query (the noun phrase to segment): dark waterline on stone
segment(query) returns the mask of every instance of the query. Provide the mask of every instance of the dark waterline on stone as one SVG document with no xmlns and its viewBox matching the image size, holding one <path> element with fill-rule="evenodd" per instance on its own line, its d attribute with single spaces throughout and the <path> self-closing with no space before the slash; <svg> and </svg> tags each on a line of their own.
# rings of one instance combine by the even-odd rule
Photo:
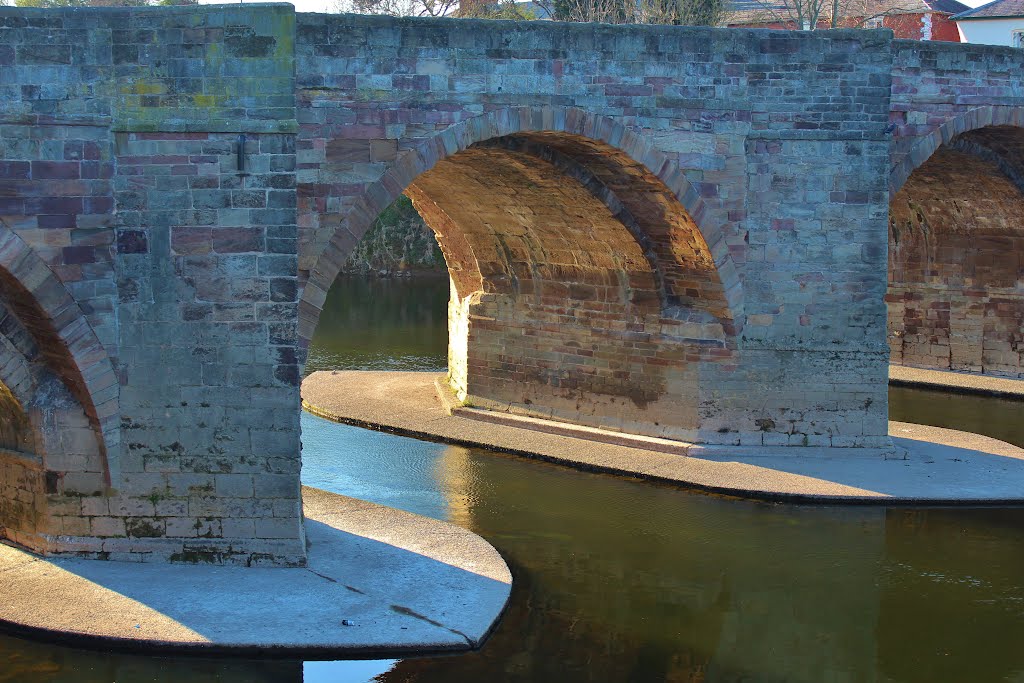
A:
<svg viewBox="0 0 1024 683">
<path fill-rule="evenodd" d="M 452 657 L 360 662 L 265 662 L 138 657 L 84 652 L 0 637 L 0 682 L 187 681 L 381 681 L 392 682 L 531 681 L 819 681 L 949 682 L 1014 680 L 1024 669 L 1024 589 L 1019 578 L 1024 570 L 1024 510 L 801 507 L 719 498 L 641 482 L 578 472 L 542 463 L 357 429 L 303 414 L 303 480 L 307 484 L 452 521 L 483 535 L 502 552 L 516 576 L 512 601 L 497 630 L 481 651 Z M 332 290 L 311 354 L 310 369 L 438 369 L 444 366 L 446 281 L 343 281 Z M 892 418 L 981 432 L 1024 446 L 1020 402 L 894 388 L 890 393 Z"/>
</svg>

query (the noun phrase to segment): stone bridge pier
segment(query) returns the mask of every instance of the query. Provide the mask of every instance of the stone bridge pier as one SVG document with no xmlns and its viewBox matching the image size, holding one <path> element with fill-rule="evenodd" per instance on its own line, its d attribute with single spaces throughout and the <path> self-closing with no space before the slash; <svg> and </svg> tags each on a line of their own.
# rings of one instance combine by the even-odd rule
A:
<svg viewBox="0 0 1024 683">
<path fill-rule="evenodd" d="M 907 303 L 924 294 L 925 247 L 956 257 L 919 235 L 945 214 L 924 161 L 964 178 L 963 154 L 1007 178 L 976 211 L 979 221 L 1000 205 L 999 250 L 1012 243 L 1019 196 L 1005 196 L 1017 179 L 1021 57 L 1011 50 L 895 44 L 887 31 L 778 32 L 747 30 L 403 19 L 296 14 L 290 5 L 62 10 L 0 8 L 0 405 L 0 533 L 34 551 L 113 559 L 291 565 L 305 562 L 300 490 L 299 388 L 303 362 L 327 293 L 345 259 L 380 211 L 405 192 L 437 235 L 451 274 L 449 380 L 460 398 L 475 405 L 678 440 L 736 447 L 824 447 L 839 455 L 887 447 L 887 312 L 904 361 L 934 355 L 923 321 L 943 320 Z M 1002 290 L 987 294 L 983 311 L 1006 311 Z M 1003 254 L 978 257 L 975 272 L 982 273 Z M 896 260 L 889 286 L 887 234 Z M 1011 289 L 1007 270 L 989 285 Z"/>
</svg>

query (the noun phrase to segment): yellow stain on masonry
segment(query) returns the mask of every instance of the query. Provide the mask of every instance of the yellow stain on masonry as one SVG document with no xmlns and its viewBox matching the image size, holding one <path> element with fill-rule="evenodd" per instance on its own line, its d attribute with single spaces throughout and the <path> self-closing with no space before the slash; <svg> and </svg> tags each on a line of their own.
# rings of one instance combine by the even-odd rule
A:
<svg viewBox="0 0 1024 683">
<path fill-rule="evenodd" d="M 198 107 L 207 108 L 215 107 L 221 104 L 221 98 L 216 95 L 204 94 L 193 94 L 191 97 L 193 104 Z"/>
<path fill-rule="evenodd" d="M 166 90 L 165 85 L 159 82 L 151 82 L 143 80 L 135 80 L 120 88 L 121 94 L 130 95 L 156 95 L 165 94 Z"/>
</svg>

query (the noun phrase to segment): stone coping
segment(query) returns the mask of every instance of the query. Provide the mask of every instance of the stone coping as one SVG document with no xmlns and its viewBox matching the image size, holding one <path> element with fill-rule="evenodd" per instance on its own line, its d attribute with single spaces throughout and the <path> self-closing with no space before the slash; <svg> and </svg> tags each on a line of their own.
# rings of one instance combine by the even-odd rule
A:
<svg viewBox="0 0 1024 683">
<path fill-rule="evenodd" d="M 392 657 L 476 649 L 483 643 L 503 610 L 511 589 L 511 573 L 497 551 L 481 538 L 455 525 L 311 488 L 302 489 L 309 551 L 306 568 L 229 567 L 46 558 L 0 544 L 0 628 L 13 633 L 78 646 L 145 652 L 162 651 L 185 654 L 321 659 L 325 658 Z"/>
<path fill-rule="evenodd" d="M 540 459 L 581 469 L 641 478 L 742 497 L 793 502 L 863 504 L 996 504 L 1000 505 L 1024 503 L 1024 449 L 982 435 L 907 423 L 889 422 L 894 450 L 831 448 L 692 447 L 684 454 L 559 433 L 566 425 L 556 424 L 547 432 L 521 425 L 488 423 L 458 412 L 449 415 L 435 388 L 436 372 L 322 371 L 309 375 L 302 384 L 303 407 L 312 413 L 344 423 L 471 447 L 478 447 Z M 609 433 L 611 441 L 624 437 L 619 433 Z"/>
<path fill-rule="evenodd" d="M 1000 396 L 999 397 L 1024 399 L 1024 380 L 1006 377 L 920 368 L 896 365 L 889 365 L 889 379 L 891 385 L 917 388 L 934 389 L 959 393 Z"/>
</svg>

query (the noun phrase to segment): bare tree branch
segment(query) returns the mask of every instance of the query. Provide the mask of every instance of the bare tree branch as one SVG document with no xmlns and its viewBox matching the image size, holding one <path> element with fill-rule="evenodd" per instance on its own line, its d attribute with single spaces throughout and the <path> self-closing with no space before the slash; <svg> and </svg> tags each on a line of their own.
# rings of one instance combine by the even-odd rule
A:
<svg viewBox="0 0 1024 683">
<path fill-rule="evenodd" d="M 753 0 L 756 10 L 733 13 L 726 21 L 731 24 L 777 24 L 784 28 L 794 30 L 815 30 L 825 28 L 862 28 L 867 27 L 888 16 L 927 11 L 920 0 Z"/>
<path fill-rule="evenodd" d="M 352 13 L 394 16 L 430 16 L 435 17 L 448 15 L 458 7 L 458 0 L 336 0 L 334 6 L 335 11 Z"/>
<path fill-rule="evenodd" d="M 725 16 L 723 0 L 540 0 L 550 4 L 542 5 L 551 17 L 558 20 L 580 22 L 597 22 L 619 24 L 633 23 L 646 24 L 720 25 Z"/>
</svg>

